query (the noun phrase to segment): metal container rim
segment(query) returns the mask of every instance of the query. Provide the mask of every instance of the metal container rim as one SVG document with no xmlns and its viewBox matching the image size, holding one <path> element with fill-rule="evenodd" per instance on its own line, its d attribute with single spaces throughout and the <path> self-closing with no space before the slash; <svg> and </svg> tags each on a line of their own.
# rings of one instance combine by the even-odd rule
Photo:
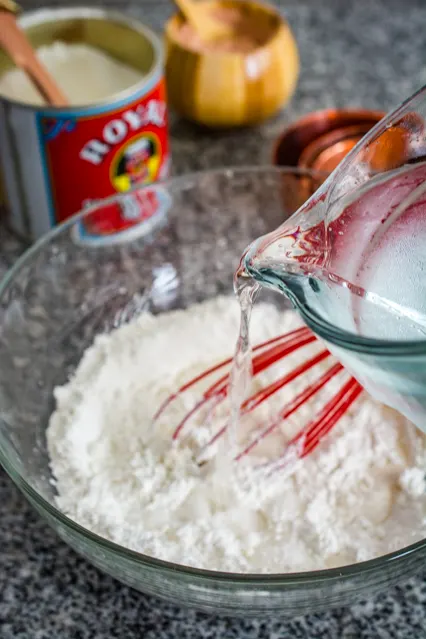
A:
<svg viewBox="0 0 426 639">
<path fill-rule="evenodd" d="M 121 101 L 125 101 L 133 96 L 136 88 L 142 89 L 158 76 L 162 76 L 164 65 L 164 50 L 159 36 L 151 29 L 135 18 L 122 14 L 115 9 L 94 8 L 82 6 L 74 7 L 43 8 L 27 12 L 20 16 L 18 21 L 20 26 L 24 29 L 55 21 L 80 18 L 84 19 L 105 20 L 126 26 L 145 38 L 153 48 L 154 62 L 148 74 L 142 77 L 139 83 L 133 85 L 122 91 L 96 103 L 85 104 L 63 107 L 58 107 L 47 105 L 40 106 L 18 100 L 11 99 L 0 94 L 0 102 L 34 112 L 42 111 L 47 114 L 63 113 L 68 114 L 80 113 L 82 109 L 91 109 Z"/>
</svg>

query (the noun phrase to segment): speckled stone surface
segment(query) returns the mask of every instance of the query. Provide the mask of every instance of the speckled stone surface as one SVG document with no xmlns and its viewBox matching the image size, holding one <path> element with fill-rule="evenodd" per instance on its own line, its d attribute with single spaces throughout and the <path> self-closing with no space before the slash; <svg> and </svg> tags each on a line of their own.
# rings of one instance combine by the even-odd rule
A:
<svg viewBox="0 0 426 639">
<path fill-rule="evenodd" d="M 281 622 L 274 619 L 260 622 L 222 619 L 173 607 L 135 592 L 102 574 L 67 548 L 32 510 L 0 469 L 0 639 L 56 639 L 63 638 L 99 639 L 116 638 L 125 639 L 170 639 L 174 638 L 227 639 L 286 639 L 419 639 L 426 636 L 426 581 L 418 577 L 376 598 L 347 608 Z M 423 33 L 426 20 L 426 3 L 422 0 L 360 0 L 350 3 L 343 0 L 285 0 L 285 13 L 296 35 L 300 47 L 302 72 L 297 92 L 289 108 L 278 117 L 257 129 L 216 134 L 203 131 L 172 118 L 173 171 L 178 174 L 202 168 L 270 162 L 272 142 L 285 123 L 310 110 L 334 106 L 358 106 L 388 109 L 426 82 L 426 40 Z M 158 30 L 171 10 L 170 4 L 161 0 L 120 1 L 120 9 L 141 18 Z M 25 247 L 1 226 L 0 231 L 0 275 L 4 274 Z M 33 0 L 21 1 L 26 9 L 39 4 Z"/>
</svg>

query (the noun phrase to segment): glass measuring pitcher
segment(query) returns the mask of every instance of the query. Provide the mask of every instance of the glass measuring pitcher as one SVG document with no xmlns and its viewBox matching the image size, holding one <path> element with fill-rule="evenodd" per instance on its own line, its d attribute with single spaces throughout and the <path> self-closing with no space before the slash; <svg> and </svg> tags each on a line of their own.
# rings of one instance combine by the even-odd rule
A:
<svg viewBox="0 0 426 639">
<path fill-rule="evenodd" d="M 373 128 L 301 208 L 273 233 L 260 238 L 248 248 L 242 259 L 238 276 L 251 278 L 288 296 L 304 320 L 370 394 L 380 401 L 398 410 L 426 432 L 426 86 Z"/>
</svg>

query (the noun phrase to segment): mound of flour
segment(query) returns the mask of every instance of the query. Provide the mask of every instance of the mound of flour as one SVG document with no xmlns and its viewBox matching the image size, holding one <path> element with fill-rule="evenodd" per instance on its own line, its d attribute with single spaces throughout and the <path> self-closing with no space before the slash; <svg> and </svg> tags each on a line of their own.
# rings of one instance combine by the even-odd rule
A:
<svg viewBox="0 0 426 639">
<path fill-rule="evenodd" d="M 396 413 L 374 402 L 365 393 L 312 454 L 267 477 L 260 474 L 254 456 L 241 463 L 232 462 L 227 451 L 237 444 L 225 436 L 214 459 L 203 465 L 196 464 L 196 453 L 222 418 L 225 406 L 209 417 L 202 413 L 183 435 L 177 446 L 171 446 L 171 433 L 181 418 L 200 396 L 200 389 L 181 396 L 153 427 L 152 418 L 161 402 L 189 378 L 234 352 L 239 325 L 239 308 L 236 300 L 221 297 L 188 309 L 155 316 L 144 314 L 129 324 L 96 338 L 68 384 L 55 390 L 56 406 L 46 433 L 57 493 L 57 506 L 70 517 L 95 533 L 129 548 L 162 559 L 201 568 L 225 571 L 272 573 L 318 569 L 362 561 L 397 549 L 425 536 L 426 494 L 425 490 L 426 438 Z M 260 304 L 253 309 L 251 329 L 252 344 L 299 326 L 297 315 Z M 280 447 L 307 419 L 314 405 L 285 425 L 257 455 L 266 456 Z M 286 400 L 285 393 L 263 406 L 257 419 L 263 420 Z M 299 382 L 287 391 L 287 397 L 301 388 Z M 307 346 L 303 358 L 316 346 Z M 303 355 L 294 355 L 292 365 Z"/>
</svg>

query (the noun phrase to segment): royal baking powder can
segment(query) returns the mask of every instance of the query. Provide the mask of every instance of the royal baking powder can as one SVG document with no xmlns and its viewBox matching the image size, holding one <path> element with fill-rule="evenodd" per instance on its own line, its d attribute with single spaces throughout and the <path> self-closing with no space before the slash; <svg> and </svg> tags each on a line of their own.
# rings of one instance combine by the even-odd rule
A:
<svg viewBox="0 0 426 639">
<path fill-rule="evenodd" d="M 146 185 L 168 176 L 170 165 L 166 98 L 163 71 L 163 53 L 160 39 L 143 24 L 112 11 L 84 8 L 59 8 L 34 11 L 23 16 L 18 20 L 35 47 L 59 41 L 69 43 L 84 43 L 100 50 L 141 72 L 141 81 L 118 95 L 113 95 L 102 103 L 79 107 L 59 108 L 26 104 L 0 96 L 0 186 L 1 200 L 12 229 L 31 240 L 37 239 L 54 226 L 98 201 L 116 194 L 125 193 L 137 185 Z M 130 194 L 122 198 L 120 204 L 100 218 L 91 216 L 90 229 L 84 229 L 84 221 L 79 224 L 81 234 L 80 241 L 88 243 L 113 242 L 143 229 L 153 216 L 161 214 L 161 205 L 153 189 L 154 205 L 147 189 L 142 197 Z M 12 66 L 4 54 L 0 53 L 0 75 Z"/>
</svg>

